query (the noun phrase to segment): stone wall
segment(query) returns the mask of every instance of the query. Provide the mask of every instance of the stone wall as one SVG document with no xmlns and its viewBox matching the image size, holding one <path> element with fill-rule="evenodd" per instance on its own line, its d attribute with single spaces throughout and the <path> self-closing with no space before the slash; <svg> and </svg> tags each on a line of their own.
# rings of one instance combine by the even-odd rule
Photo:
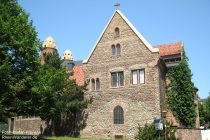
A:
<svg viewBox="0 0 210 140">
<path fill-rule="evenodd" d="M 42 131 L 43 132 L 46 126 L 45 122 L 44 121 L 40 121 L 42 120 L 38 117 L 34 118 L 19 119 L 15 117 L 14 120 L 13 133 L 19 133 L 34 134 L 41 134 L 41 129 Z"/>
<path fill-rule="evenodd" d="M 86 80 L 94 78 L 100 78 L 100 91 L 90 91 L 91 84 L 89 86 L 89 90 L 86 94 L 87 99 L 93 95 L 93 102 L 86 110 L 88 114 L 87 125 L 81 132 L 81 136 L 86 137 L 112 137 L 123 135 L 124 138 L 133 139 L 137 133 L 138 129 L 137 130 L 138 124 L 143 127 L 145 123 L 152 123 L 155 117 L 161 117 L 160 100 L 160 92 L 164 90 L 160 88 L 160 73 L 158 64 L 159 58 L 159 53 L 152 53 L 139 38 L 118 13 L 115 14 L 96 47 L 87 63 L 83 65 Z M 131 83 L 131 70 L 140 69 L 145 68 L 145 84 L 133 85 Z M 124 86 L 116 88 L 111 87 L 111 72 L 116 72 L 119 71 L 124 71 Z M 124 124 L 113 124 L 113 109 L 118 105 L 122 107 L 124 111 Z M 112 55 L 111 45 L 120 43 L 121 47 L 121 55 Z M 120 30 L 120 37 L 114 37 L 114 31 L 117 26 Z"/>
<path fill-rule="evenodd" d="M 202 139 L 201 136 L 201 130 L 197 129 L 177 129 L 176 132 L 176 137 L 180 140 L 201 140 Z"/>
</svg>

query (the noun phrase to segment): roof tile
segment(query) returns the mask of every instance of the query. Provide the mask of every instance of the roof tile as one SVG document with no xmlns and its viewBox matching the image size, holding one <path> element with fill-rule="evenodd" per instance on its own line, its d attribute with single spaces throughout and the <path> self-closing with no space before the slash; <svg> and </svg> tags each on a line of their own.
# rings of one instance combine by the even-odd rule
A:
<svg viewBox="0 0 210 140">
<path fill-rule="evenodd" d="M 84 85 L 84 72 L 81 66 L 74 66 L 73 71 L 73 76 L 71 76 L 68 78 L 72 80 L 75 79 L 77 84 L 81 86 L 82 85 Z"/>
<path fill-rule="evenodd" d="M 177 54 L 181 53 L 183 44 L 182 42 L 177 42 L 175 43 L 165 44 L 154 46 L 155 48 L 159 48 L 160 57 L 161 56 L 165 56 Z"/>
</svg>

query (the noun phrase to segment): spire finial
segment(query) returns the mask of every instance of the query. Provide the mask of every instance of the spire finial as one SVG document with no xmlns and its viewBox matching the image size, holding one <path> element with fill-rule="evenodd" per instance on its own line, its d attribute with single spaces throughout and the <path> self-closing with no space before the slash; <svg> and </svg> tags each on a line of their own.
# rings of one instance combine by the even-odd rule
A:
<svg viewBox="0 0 210 140">
<path fill-rule="evenodd" d="M 120 5 L 117 1 L 114 5 L 116 10 L 118 10 Z"/>
</svg>

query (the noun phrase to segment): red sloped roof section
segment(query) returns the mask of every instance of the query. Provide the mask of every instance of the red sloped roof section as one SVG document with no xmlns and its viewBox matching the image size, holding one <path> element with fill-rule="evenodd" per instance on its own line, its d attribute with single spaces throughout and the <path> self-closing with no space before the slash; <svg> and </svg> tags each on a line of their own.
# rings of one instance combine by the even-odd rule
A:
<svg viewBox="0 0 210 140">
<path fill-rule="evenodd" d="M 73 71 L 73 76 L 71 76 L 68 78 L 72 80 L 75 79 L 77 84 L 80 85 L 84 85 L 84 72 L 81 66 L 74 66 Z"/>
<path fill-rule="evenodd" d="M 183 44 L 182 42 L 179 42 L 175 43 L 165 44 L 154 46 L 155 48 L 159 48 L 160 57 L 161 56 L 165 56 L 177 54 L 181 53 Z"/>
</svg>

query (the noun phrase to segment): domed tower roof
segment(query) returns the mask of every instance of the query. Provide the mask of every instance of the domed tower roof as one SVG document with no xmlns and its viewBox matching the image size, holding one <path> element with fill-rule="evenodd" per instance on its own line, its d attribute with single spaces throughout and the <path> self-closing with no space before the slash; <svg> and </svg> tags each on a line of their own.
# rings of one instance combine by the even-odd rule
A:
<svg viewBox="0 0 210 140">
<path fill-rule="evenodd" d="M 56 49 L 56 43 L 54 39 L 52 38 L 54 37 L 48 36 L 45 40 L 43 44 L 43 48 L 51 48 Z"/>
<path fill-rule="evenodd" d="M 69 60 L 73 61 L 73 55 L 71 51 L 69 50 L 65 50 L 64 53 L 63 57 L 61 57 L 65 60 Z"/>
</svg>

